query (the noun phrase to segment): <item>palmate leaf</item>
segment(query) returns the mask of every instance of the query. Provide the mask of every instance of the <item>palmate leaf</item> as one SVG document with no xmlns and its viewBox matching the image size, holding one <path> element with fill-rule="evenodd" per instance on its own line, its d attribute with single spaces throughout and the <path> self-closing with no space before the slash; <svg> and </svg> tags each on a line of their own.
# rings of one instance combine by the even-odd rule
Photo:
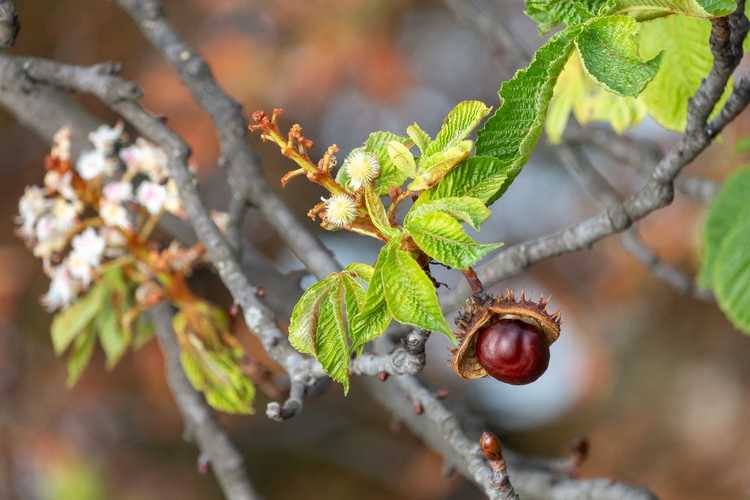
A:
<svg viewBox="0 0 750 500">
<path fill-rule="evenodd" d="M 669 16 L 642 23 L 639 35 L 639 46 L 641 55 L 648 58 L 663 51 L 662 67 L 654 79 L 646 88 L 641 98 L 648 108 L 648 112 L 659 124 L 668 129 L 676 131 L 684 130 L 687 118 L 687 104 L 711 69 L 713 62 L 709 41 L 711 26 L 710 21 L 683 16 Z M 716 108 L 720 109 L 731 91 L 731 81 Z"/>
<path fill-rule="evenodd" d="M 543 47 L 539 49 L 530 65 L 525 69 L 518 71 L 513 78 L 502 85 L 499 94 L 502 103 L 499 109 L 485 124 L 478 134 L 476 153 L 478 157 L 492 157 L 499 160 L 498 164 L 492 163 L 493 169 L 505 178 L 501 188 L 488 198 L 488 204 L 494 202 L 507 188 L 528 160 L 539 137 L 556 81 L 573 48 L 575 36 L 580 32 L 579 28 L 570 28 L 553 36 Z M 471 196 L 483 198 L 472 193 Z"/>
<path fill-rule="evenodd" d="M 366 207 L 371 220 L 377 229 L 385 236 L 390 237 L 397 233 L 398 229 L 392 227 L 389 220 L 384 206 L 379 196 L 375 191 L 373 186 L 365 186 L 364 193 Z"/>
<path fill-rule="evenodd" d="M 473 141 L 466 140 L 448 147 L 429 156 L 424 156 L 420 157 L 419 166 L 419 170 L 413 182 L 409 184 L 408 189 L 412 191 L 418 191 L 427 190 L 438 183 L 455 167 L 468 157 L 473 146 Z"/>
<path fill-rule="evenodd" d="M 703 243 L 703 252 L 699 277 L 700 285 L 707 288 L 713 287 L 715 283 L 714 277 L 720 258 L 724 241 L 737 225 L 750 218 L 750 168 L 743 168 L 727 180 L 724 184 L 721 191 L 713 201 L 704 225 L 702 237 Z M 747 247 L 743 252 L 749 253 Z"/>
<path fill-rule="evenodd" d="M 72 346 L 67 361 L 67 366 L 68 374 L 66 383 L 68 387 L 73 387 L 78 381 L 88 365 L 93 355 L 97 337 L 95 332 L 89 328 L 85 328 L 83 331 L 79 332 L 73 341 Z"/>
<path fill-rule="evenodd" d="M 388 309 L 392 315 L 397 321 L 423 329 L 442 332 L 455 342 L 452 332 L 441 310 L 434 284 L 410 253 L 400 249 L 398 238 L 395 244 L 387 245 L 382 249 L 384 262 L 381 273 L 383 290 Z M 376 263 L 375 280 L 379 276 Z"/>
<path fill-rule="evenodd" d="M 407 177 L 392 161 L 388 153 L 388 144 L 393 141 L 397 141 L 407 145 L 409 139 L 389 132 L 378 131 L 370 134 L 363 147 L 366 151 L 375 155 L 380 165 L 380 172 L 375 182 L 375 189 L 378 194 L 387 194 L 390 188 L 400 186 L 406 181 Z"/>
<path fill-rule="evenodd" d="M 473 266 L 486 255 L 502 245 L 498 243 L 492 244 L 481 244 L 476 242 L 465 233 L 456 219 L 444 212 L 434 212 L 411 218 L 407 221 L 405 228 L 420 249 L 435 260 L 455 269 L 463 270 Z"/>
<path fill-rule="evenodd" d="M 73 304 L 55 315 L 52 322 L 51 329 L 51 337 L 55 353 L 59 355 L 63 353 L 70 345 L 73 340 L 92 322 L 103 305 L 107 296 L 107 291 L 105 283 L 99 282 L 94 285 Z"/>
<path fill-rule="evenodd" d="M 642 62 L 638 56 L 638 49 L 636 37 L 639 28 L 638 23 L 634 18 L 626 16 L 607 16 L 587 23 L 575 41 L 583 65 L 587 72 L 591 76 L 602 86 L 619 95 L 633 97 L 638 96 L 654 77 L 659 69 L 661 53 L 655 55 L 652 59 Z"/>
</svg>

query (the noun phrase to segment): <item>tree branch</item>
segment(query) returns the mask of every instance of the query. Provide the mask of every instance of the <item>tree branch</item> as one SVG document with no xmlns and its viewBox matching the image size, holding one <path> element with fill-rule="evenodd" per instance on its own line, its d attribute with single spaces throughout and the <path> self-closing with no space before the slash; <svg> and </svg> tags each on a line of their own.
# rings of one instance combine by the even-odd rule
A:
<svg viewBox="0 0 750 500">
<path fill-rule="evenodd" d="M 167 381 L 187 428 L 187 435 L 196 442 L 202 456 L 208 460 L 225 496 L 229 500 L 257 500 L 261 498 L 254 489 L 244 469 L 243 458 L 231 441 L 200 394 L 191 385 L 184 374 L 180 359 L 180 349 L 171 326 L 172 314 L 168 306 L 162 305 L 152 310 L 151 314 L 155 327 L 155 334 L 164 355 Z"/>
<path fill-rule="evenodd" d="M 710 290 L 698 288 L 693 277 L 661 261 L 657 255 L 643 242 L 634 226 L 621 233 L 619 237 L 621 245 L 625 250 L 644 264 L 655 276 L 674 288 L 681 293 L 703 301 L 713 302 L 713 295 Z M 557 149 L 558 157 L 565 168 L 581 185 L 586 192 L 592 197 L 600 209 L 606 209 L 620 203 L 619 195 L 579 148 L 562 145 Z"/>
</svg>

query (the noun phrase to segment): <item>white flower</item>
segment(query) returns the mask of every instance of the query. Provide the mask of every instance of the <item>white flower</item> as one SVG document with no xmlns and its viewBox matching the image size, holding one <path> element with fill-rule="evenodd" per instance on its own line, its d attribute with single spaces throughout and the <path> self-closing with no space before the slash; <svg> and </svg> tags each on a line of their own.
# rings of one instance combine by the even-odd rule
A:
<svg viewBox="0 0 750 500">
<path fill-rule="evenodd" d="M 107 200 L 102 200 L 99 207 L 99 215 L 107 226 L 116 227 L 127 230 L 131 230 L 131 222 L 126 208 L 120 204 Z"/>
<path fill-rule="evenodd" d="M 323 200 L 325 204 L 325 215 L 326 221 L 335 226 L 345 226 L 350 224 L 355 220 L 356 216 L 357 207 L 354 201 L 350 196 L 343 194 L 339 194 Z"/>
<path fill-rule="evenodd" d="M 86 261 L 84 256 L 73 251 L 65 261 L 64 264 L 70 275 L 72 277 L 80 281 L 84 288 L 88 287 L 92 280 L 93 276 L 93 267 L 90 263 Z"/>
<path fill-rule="evenodd" d="M 54 222 L 56 231 L 63 234 L 73 229 L 77 221 L 78 213 L 83 209 L 83 205 L 79 202 L 69 202 L 61 198 L 57 198 L 54 202 L 52 209 L 50 213 Z"/>
<path fill-rule="evenodd" d="M 103 237 L 106 243 L 105 255 L 111 258 L 122 255 L 124 251 L 123 247 L 127 244 L 127 240 L 120 230 L 110 227 L 104 227 L 101 231 Z"/>
<path fill-rule="evenodd" d="M 123 126 L 122 122 L 118 122 L 114 127 L 103 125 L 99 127 L 94 131 L 89 134 L 89 140 L 95 147 L 95 149 L 105 155 L 113 154 L 114 146 L 122 136 L 123 130 Z"/>
<path fill-rule="evenodd" d="M 358 190 L 370 183 L 376 178 L 380 171 L 380 167 L 377 159 L 373 154 L 360 150 L 356 150 L 348 156 L 343 165 L 350 177 L 350 184 L 353 189 Z"/>
<path fill-rule="evenodd" d="M 72 184 L 72 172 L 67 172 L 64 174 L 54 170 L 50 170 L 45 175 L 44 180 L 44 184 L 51 194 L 59 194 L 65 199 L 73 201 L 78 199 Z"/>
<path fill-rule="evenodd" d="M 53 144 L 51 152 L 51 156 L 63 161 L 67 161 L 70 159 L 71 139 L 71 130 L 67 127 L 63 127 L 54 134 L 53 139 Z"/>
<path fill-rule="evenodd" d="M 107 201 L 118 203 L 131 200 L 133 195 L 132 185 L 130 182 L 120 181 L 112 182 L 105 185 L 103 189 L 103 194 Z"/>
<path fill-rule="evenodd" d="M 85 151 L 80 155 L 76 164 L 76 169 L 80 175 L 85 180 L 90 180 L 105 174 L 111 174 L 113 167 L 112 161 L 105 156 L 101 151 L 96 150 L 92 151 Z"/>
<path fill-rule="evenodd" d="M 79 284 L 75 281 L 64 266 L 60 266 L 52 271 L 52 278 L 48 292 L 41 299 L 42 304 L 51 312 L 62 307 L 66 307 L 72 303 L 76 296 L 80 288 Z"/>
<path fill-rule="evenodd" d="M 153 215 L 158 214 L 164 207 L 165 203 L 167 200 L 167 190 L 164 186 L 148 181 L 144 181 L 139 186 L 137 192 L 137 200 L 141 205 L 145 207 L 148 212 Z"/>
<path fill-rule="evenodd" d="M 72 247 L 71 258 L 74 256 L 90 266 L 95 267 L 99 265 L 106 245 L 104 238 L 94 229 L 89 227 L 84 231 L 76 236 L 71 243 Z"/>
<path fill-rule="evenodd" d="M 138 138 L 134 144 L 121 150 L 120 157 L 125 163 L 129 171 L 136 173 L 143 173 L 147 175 L 155 182 L 162 182 L 167 176 L 167 156 L 162 150 L 144 139 Z"/>
<path fill-rule="evenodd" d="M 45 196 L 44 190 L 36 186 L 28 186 L 19 201 L 19 216 L 17 221 L 21 227 L 19 230 L 22 236 L 28 238 L 32 236 L 34 231 L 34 225 L 42 214 L 48 209 L 51 202 Z"/>
<path fill-rule="evenodd" d="M 175 215 L 181 216 L 183 213 L 183 209 L 181 201 L 176 184 L 171 178 L 166 184 L 167 196 L 164 207 L 167 211 Z"/>
</svg>

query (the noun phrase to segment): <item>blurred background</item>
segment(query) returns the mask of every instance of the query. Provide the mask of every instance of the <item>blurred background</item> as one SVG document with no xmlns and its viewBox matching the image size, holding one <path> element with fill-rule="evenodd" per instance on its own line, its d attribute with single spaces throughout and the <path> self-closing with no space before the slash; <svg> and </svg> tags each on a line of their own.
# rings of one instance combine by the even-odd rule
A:
<svg viewBox="0 0 750 500">
<path fill-rule="evenodd" d="M 428 345 L 429 363 L 424 375 L 433 387 L 448 389 L 448 403 L 465 402 L 519 451 L 551 456 L 565 454 L 577 436 L 588 435 L 592 449 L 581 475 L 610 477 L 648 485 L 663 499 L 738 499 L 750 496 L 750 339 L 734 330 L 716 307 L 683 297 L 653 277 L 611 238 L 588 251 L 543 262 L 518 278 L 498 285 L 551 295 L 564 317 L 563 337 L 553 346 L 551 368 L 536 384 L 518 388 L 491 381 L 462 382 L 449 372 L 447 343 L 434 335 Z M 518 66 L 518 55 L 460 20 L 439 0 L 173 0 L 164 2 L 177 29 L 207 58 L 220 82 L 247 110 L 284 107 L 286 124 L 300 122 L 321 151 L 334 142 L 346 153 L 374 130 L 402 131 L 415 120 L 433 134 L 445 113 L 461 98 L 479 99 L 496 106 L 498 84 Z M 201 474 L 196 447 L 184 441 L 182 424 L 164 380 L 161 354 L 153 341 L 107 373 L 100 352 L 74 389 L 65 387 L 65 362 L 55 357 L 48 337 L 50 318 L 37 301 L 48 285 L 39 265 L 12 232 L 17 200 L 26 185 L 41 182 L 47 145 L 0 110 L 0 453 L 0 497 L 4 500 L 209 500 L 222 498 L 211 474 Z M 303 415 L 280 426 L 262 416 L 266 400 L 259 396 L 256 417 L 222 418 L 245 454 L 251 478 L 267 499 L 478 499 L 479 493 L 459 477 L 443 474 L 441 457 L 428 450 L 371 400 L 356 381 L 348 399 L 334 386 L 324 396 L 308 400 Z M 112 2 L 97 0 L 16 1 L 23 27 L 14 53 L 47 57 L 78 64 L 121 60 L 125 75 L 143 85 L 146 107 L 162 114 L 190 143 L 212 208 L 226 208 L 227 192 L 216 163 L 218 146 L 208 118 L 194 103 L 173 72 L 144 40 L 133 24 Z M 510 244 L 557 229 L 597 211 L 542 143 L 532 162 L 493 211 L 493 219 L 484 226 L 480 239 Z M 639 225 L 645 240 L 666 260 L 693 274 L 698 267 L 700 226 L 706 207 L 680 197 Z M 750 125 L 745 114 L 688 170 L 720 181 L 745 160 L 732 147 Z M 300 267 L 273 230 L 251 211 L 245 233 L 254 246 L 286 272 Z M 532 48 L 541 42 L 518 0 L 506 0 L 493 7 L 520 46 Z M 372 261 L 378 246 L 345 235 L 322 235 L 341 261 Z M 282 194 L 301 218 L 322 193 L 297 178 Z M 252 139 L 273 185 L 289 166 L 275 149 Z M 626 195 L 641 183 L 632 170 L 598 161 L 605 174 Z M 675 138 L 647 120 L 631 134 L 655 140 L 666 150 Z M 85 100 L 104 120 L 115 120 L 100 105 Z M 240 334 L 256 356 L 259 349 L 246 332 Z M 451 286 L 458 277 L 446 272 L 437 277 Z"/>
</svg>

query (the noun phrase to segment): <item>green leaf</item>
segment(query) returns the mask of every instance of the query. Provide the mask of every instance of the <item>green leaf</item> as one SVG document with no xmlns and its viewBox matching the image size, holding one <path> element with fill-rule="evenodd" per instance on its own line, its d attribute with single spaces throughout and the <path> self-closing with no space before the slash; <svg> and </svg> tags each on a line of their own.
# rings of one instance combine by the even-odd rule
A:
<svg viewBox="0 0 750 500">
<path fill-rule="evenodd" d="M 375 182 L 376 192 L 379 194 L 387 194 L 392 187 L 399 187 L 404 183 L 407 177 L 404 174 L 392 161 L 388 153 L 388 144 L 393 141 L 397 141 L 407 145 L 410 139 L 389 132 L 379 131 L 370 134 L 365 142 L 364 146 L 365 151 L 372 153 L 376 156 L 380 166 L 380 173 Z"/>
<path fill-rule="evenodd" d="M 155 331 L 153 323 L 145 314 L 140 314 L 135 321 L 135 326 L 134 330 L 131 330 L 132 342 L 133 349 L 137 350 L 144 346 L 154 335 Z"/>
<path fill-rule="evenodd" d="M 615 0 L 526 0 L 526 14 L 536 22 L 540 31 L 544 33 L 561 24 L 566 25 L 575 25 L 580 24 L 595 16 L 604 14 L 615 6 Z"/>
<path fill-rule="evenodd" d="M 128 349 L 131 340 L 127 333 L 121 326 L 120 319 L 114 307 L 106 304 L 100 311 L 96 318 L 95 323 L 101 345 L 106 357 L 108 369 L 112 369 Z"/>
<path fill-rule="evenodd" d="M 578 54 L 574 52 L 568 61 L 558 79 L 550 105 L 545 125 L 547 134 L 551 143 L 556 144 L 560 142 L 566 127 L 570 113 L 574 112 L 577 120 L 580 124 L 585 125 L 592 121 L 600 121 L 607 122 L 619 133 L 623 133 L 627 129 L 639 123 L 645 118 L 647 111 L 646 105 L 641 99 L 619 96 L 610 92 L 596 83 L 583 69 Z"/>
<path fill-rule="evenodd" d="M 465 222 L 478 231 L 480 225 L 491 215 L 491 212 L 486 206 L 483 201 L 477 198 L 465 197 L 448 197 L 439 199 L 434 201 L 421 203 L 412 207 L 405 219 L 404 224 L 408 225 L 411 219 L 437 212 L 445 212 L 456 218 Z"/>
<path fill-rule="evenodd" d="M 487 115 L 491 111 L 491 107 L 486 106 L 483 102 L 474 100 L 467 100 L 459 103 L 450 111 L 444 120 L 443 124 L 434 141 L 429 144 L 424 152 L 424 156 L 430 156 L 459 144 L 466 139 L 469 135 Z"/>
<path fill-rule="evenodd" d="M 541 132 L 555 83 L 573 47 L 573 40 L 579 30 L 570 28 L 553 36 L 544 46 L 539 49 L 530 65 L 525 69 L 518 71 L 513 78 L 502 85 L 499 93 L 502 104 L 496 113 L 485 124 L 479 132 L 476 147 L 476 156 L 497 158 L 501 163 L 494 169 L 503 171 L 506 177 L 501 188 L 488 198 L 488 204 L 494 202 L 507 188 L 529 159 Z M 475 193 L 470 195 L 482 199 Z"/>
<path fill-rule="evenodd" d="M 289 332 L 289 341 L 295 349 L 304 354 L 315 355 L 316 351 L 316 345 L 315 338 L 318 326 L 318 320 L 323 302 L 337 282 L 338 278 L 336 274 L 333 274 L 323 280 L 316 282 L 305 291 L 293 309 L 290 321 Z"/>
<path fill-rule="evenodd" d="M 647 58 L 663 51 L 662 68 L 651 83 L 646 88 L 641 97 L 648 107 L 648 112 L 659 124 L 668 129 L 676 131 L 683 131 L 686 125 L 688 100 L 693 96 L 712 67 L 713 59 L 709 45 L 711 26 L 710 21 L 682 16 L 669 16 L 642 23 L 639 37 L 641 54 Z M 731 91 L 731 81 L 716 108 L 720 109 Z"/>
<path fill-rule="evenodd" d="M 342 384 L 345 395 L 349 391 L 349 371 L 350 349 L 347 338 L 343 314 L 344 298 L 344 290 L 341 278 L 337 274 L 333 285 L 321 301 L 315 336 L 316 358 L 329 376 L 334 380 Z"/>
<path fill-rule="evenodd" d="M 416 175 L 417 167 L 414 157 L 409 149 L 402 143 L 398 141 L 391 141 L 387 147 L 388 154 L 393 164 L 400 172 L 408 178 L 412 178 Z"/>
<path fill-rule="evenodd" d="M 732 230 L 725 238 L 721 246 L 714 273 L 714 287 L 718 303 L 721 308 L 736 327 L 746 333 L 750 334 L 750 251 L 750 223 L 746 217 L 735 225 Z"/>
<path fill-rule="evenodd" d="M 638 55 L 637 34 L 639 29 L 638 22 L 633 18 L 626 16 L 608 16 L 588 23 L 576 39 L 576 46 L 585 69 L 597 82 L 618 95 L 636 97 L 655 76 L 659 69 L 661 53 L 646 61 L 641 61 Z"/>
<path fill-rule="evenodd" d="M 455 342 L 451 329 L 442 313 L 434 285 L 423 269 L 409 253 L 400 249 L 398 244 L 385 246 L 384 264 L 382 268 L 382 285 L 388 309 L 394 318 L 402 323 L 429 330 L 442 332 Z"/>
<path fill-rule="evenodd" d="M 486 203 L 497 193 L 503 190 L 512 178 L 509 176 L 512 165 L 495 158 L 471 156 L 445 176 L 435 188 L 425 192 L 418 198 L 418 203 L 445 198 L 470 197 L 479 199 Z"/>
<path fill-rule="evenodd" d="M 721 17 L 732 13 L 737 8 L 736 0 L 617 0 L 616 5 L 612 12 L 630 15 L 641 21 L 677 14 L 702 18 Z"/>
<path fill-rule="evenodd" d="M 438 183 L 456 166 L 468 157 L 471 149 L 473 145 L 472 141 L 463 141 L 458 144 L 428 156 L 424 156 L 420 157 L 419 166 L 419 172 L 412 183 L 407 188 L 412 191 L 419 191 L 429 189 Z"/>
<path fill-rule="evenodd" d="M 364 194 L 367 210 L 371 220 L 376 228 L 384 235 L 389 237 L 397 233 L 399 230 L 391 226 L 384 206 L 379 196 L 371 186 L 366 186 L 364 190 Z"/>
<path fill-rule="evenodd" d="M 703 252 L 701 268 L 699 275 L 699 282 L 702 287 L 709 288 L 714 287 L 714 277 L 720 257 L 719 257 L 724 241 L 736 225 L 750 218 L 750 168 L 742 168 L 725 182 L 720 192 L 712 202 L 703 230 Z"/>
<path fill-rule="evenodd" d="M 197 335 L 190 333 L 180 336 L 181 354 L 181 363 L 186 376 L 195 389 L 203 393 L 209 405 L 216 409 L 227 413 L 238 414 L 253 414 L 252 405 L 255 394 L 254 386 L 248 377 L 243 373 L 239 363 L 241 359 L 233 349 L 210 350 Z"/>
<path fill-rule="evenodd" d="M 51 336 L 55 353 L 59 355 L 63 353 L 71 343 L 92 321 L 103 304 L 106 296 L 106 286 L 101 282 L 92 286 L 90 290 L 80 297 L 77 301 L 67 308 L 56 314 L 52 322 L 51 329 Z"/>
<path fill-rule="evenodd" d="M 355 274 L 361 279 L 365 281 L 365 283 L 369 283 L 372 279 L 374 273 L 374 269 L 372 266 L 362 263 L 351 263 L 344 268 L 345 271 L 351 272 Z"/>
<path fill-rule="evenodd" d="M 435 212 L 411 218 L 405 226 L 406 229 L 417 245 L 428 255 L 437 261 L 455 269 L 464 270 L 474 265 L 485 256 L 502 245 L 498 243 L 492 244 L 480 244 L 476 242 L 465 233 L 458 222 L 451 215 L 441 212 Z"/>
<path fill-rule="evenodd" d="M 393 319 L 385 300 L 382 277 L 387 255 L 390 248 L 399 244 L 400 238 L 392 238 L 381 250 L 375 264 L 372 275 L 369 281 L 364 304 L 359 313 L 349 320 L 350 334 L 352 341 L 352 350 L 360 354 L 365 344 L 381 336 L 387 329 Z"/>
<path fill-rule="evenodd" d="M 426 132 L 415 122 L 406 129 L 407 135 L 414 143 L 423 155 L 432 139 L 429 134 Z"/>
<path fill-rule="evenodd" d="M 78 333 L 74 340 L 72 348 L 68 356 L 67 365 L 68 372 L 67 383 L 67 387 L 73 387 L 78 381 L 91 360 L 94 350 L 96 337 L 96 333 L 91 329 L 86 329 Z"/>
</svg>

